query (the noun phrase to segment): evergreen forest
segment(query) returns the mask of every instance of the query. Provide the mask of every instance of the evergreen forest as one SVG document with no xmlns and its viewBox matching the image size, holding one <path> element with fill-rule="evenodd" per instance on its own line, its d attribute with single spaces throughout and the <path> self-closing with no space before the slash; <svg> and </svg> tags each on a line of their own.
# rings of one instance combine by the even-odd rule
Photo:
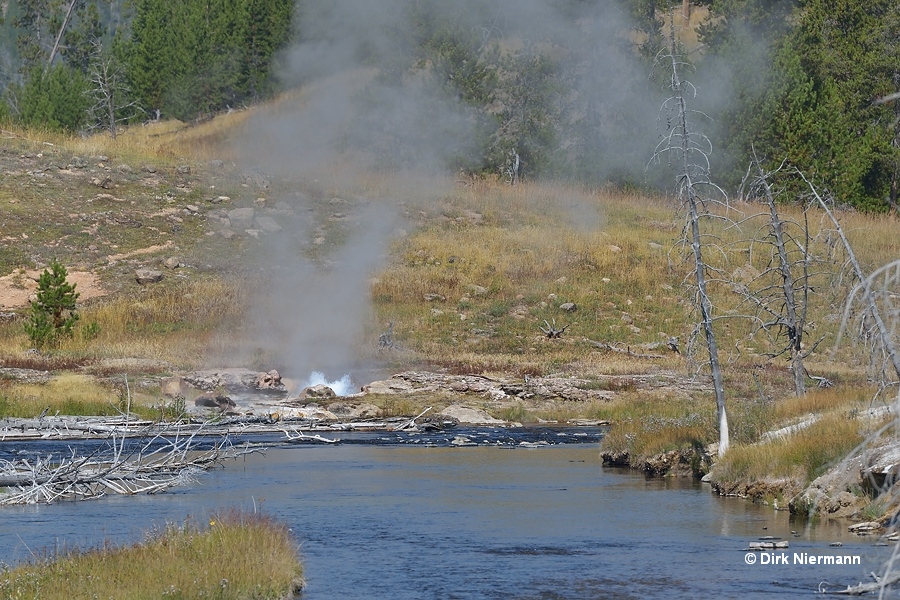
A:
<svg viewBox="0 0 900 600">
<path fill-rule="evenodd" d="M 526 2 L 403 0 L 11 0 L 0 2 L 0 123 L 86 135 L 101 131 L 114 136 L 122 128 L 161 118 L 191 123 L 261 102 L 351 66 L 369 73 L 364 88 L 352 94 L 356 122 L 340 143 L 369 150 L 382 168 L 426 167 L 519 180 L 549 178 L 628 187 L 671 188 L 671 175 L 661 175 L 649 159 L 668 124 L 661 110 L 670 73 L 659 67 L 661 55 L 676 53 L 695 92 L 696 125 L 710 142 L 710 171 L 721 188 L 736 193 L 755 154 L 767 170 L 789 163 L 814 177 L 840 204 L 871 212 L 897 211 L 900 188 L 900 4 L 893 0 L 535 0 Z M 416 140 L 443 140 L 425 153 Z"/>
</svg>

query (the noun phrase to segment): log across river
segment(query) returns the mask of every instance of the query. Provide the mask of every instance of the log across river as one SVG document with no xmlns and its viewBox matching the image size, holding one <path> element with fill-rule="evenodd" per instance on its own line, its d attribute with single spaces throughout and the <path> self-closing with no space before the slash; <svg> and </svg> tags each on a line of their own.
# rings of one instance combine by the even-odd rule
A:
<svg viewBox="0 0 900 600">
<path fill-rule="evenodd" d="M 893 548 L 877 546 L 876 539 L 851 535 L 844 524 L 812 524 L 742 500 L 716 497 L 704 485 L 685 478 L 648 479 L 638 473 L 601 467 L 597 442 L 603 431 L 597 429 L 527 430 L 458 429 L 429 435 L 381 432 L 340 434 L 340 444 L 284 443 L 277 437 L 254 436 L 256 441 L 272 444 L 265 454 L 253 454 L 198 476 L 197 482 L 162 494 L 1 508 L 0 561 L 13 565 L 47 549 L 139 541 L 147 529 L 190 517 L 203 524 L 214 510 L 236 506 L 263 511 L 289 524 L 300 544 L 308 583 L 302 599 L 373 598 L 595 599 L 600 598 L 787 598 L 812 594 L 823 585 L 831 590 L 871 580 L 868 572 L 880 573 Z M 51 445 L 20 442 L 0 445 L 0 457 L 52 451 Z M 769 552 L 747 551 L 751 544 L 768 537 L 784 539 L 790 547 Z"/>
</svg>

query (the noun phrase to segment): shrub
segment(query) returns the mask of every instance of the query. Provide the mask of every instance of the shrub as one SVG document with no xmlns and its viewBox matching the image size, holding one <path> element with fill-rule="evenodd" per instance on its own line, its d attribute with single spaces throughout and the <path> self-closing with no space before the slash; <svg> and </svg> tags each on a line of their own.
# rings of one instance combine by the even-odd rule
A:
<svg viewBox="0 0 900 600">
<path fill-rule="evenodd" d="M 39 279 L 37 297 L 31 304 L 31 313 L 29 319 L 24 325 L 26 333 L 31 341 L 37 348 L 56 347 L 62 337 L 72 337 L 73 329 L 79 317 L 76 311 L 76 302 L 79 295 L 75 290 L 76 284 L 72 284 L 67 281 L 67 269 L 54 258 L 48 269 L 44 270 Z"/>
</svg>

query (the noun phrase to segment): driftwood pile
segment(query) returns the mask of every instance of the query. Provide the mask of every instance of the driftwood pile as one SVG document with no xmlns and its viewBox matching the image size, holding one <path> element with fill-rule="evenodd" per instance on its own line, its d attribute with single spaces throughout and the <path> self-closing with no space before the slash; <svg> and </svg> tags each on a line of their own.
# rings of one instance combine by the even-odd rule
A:
<svg viewBox="0 0 900 600">
<path fill-rule="evenodd" d="M 109 494 L 131 495 L 157 492 L 192 481 L 192 476 L 225 460 L 258 451 L 248 446 L 234 446 L 227 436 L 219 436 L 212 445 L 198 443 L 208 433 L 200 426 L 187 436 L 165 426 L 155 426 L 152 432 L 145 427 L 143 440 L 130 439 L 136 435 L 126 435 L 115 426 L 93 424 L 91 431 L 96 432 L 103 428 L 109 429 L 108 437 L 82 453 L 70 447 L 66 456 L 53 455 L 0 460 L 0 492 L 0 505 L 48 503 L 63 500 L 75 500 L 99 498 Z M 132 434 L 138 433 L 123 424 L 122 429 Z"/>
</svg>

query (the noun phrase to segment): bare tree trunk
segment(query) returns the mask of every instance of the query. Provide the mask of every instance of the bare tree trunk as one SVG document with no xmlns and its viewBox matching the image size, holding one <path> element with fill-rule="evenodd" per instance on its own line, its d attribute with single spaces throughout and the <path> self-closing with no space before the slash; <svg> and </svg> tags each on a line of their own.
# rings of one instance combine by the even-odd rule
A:
<svg viewBox="0 0 900 600">
<path fill-rule="evenodd" d="M 62 38 L 70 20 L 72 12 L 78 0 L 72 0 L 68 8 L 64 19 L 61 25 L 50 53 L 46 67 L 44 72 L 47 73 L 52 65 L 54 59 L 59 47 Z"/>
<path fill-rule="evenodd" d="M 900 361 L 890 333 L 885 324 L 880 312 L 871 287 L 871 281 L 865 274 L 856 258 L 855 254 L 838 221 L 824 200 L 820 196 L 815 188 L 801 172 L 800 175 L 807 184 L 818 203 L 835 227 L 847 254 L 849 262 L 853 269 L 854 273 L 860 282 L 863 304 L 870 313 L 875 323 L 883 348 L 895 371 L 896 375 L 900 380 Z"/>
<path fill-rule="evenodd" d="M 675 52 L 673 34 L 669 57 L 671 61 L 673 98 L 676 103 L 675 130 L 669 140 L 674 141 L 675 136 L 680 137 L 677 147 L 671 144 L 663 150 L 679 152 L 680 165 L 677 190 L 678 196 L 687 207 L 690 231 L 690 240 L 694 264 L 694 274 L 701 319 L 701 325 L 705 337 L 717 408 L 717 417 L 719 433 L 718 456 L 722 457 L 729 448 L 730 442 L 723 379 L 713 324 L 712 303 L 707 292 L 707 266 L 702 256 L 703 240 L 700 227 L 701 203 L 692 174 L 697 171 L 705 174 L 706 164 L 699 165 L 691 158 L 697 153 L 701 154 L 703 163 L 707 163 L 707 157 L 692 137 L 696 135 L 690 131 L 685 95 L 686 84 L 679 75 L 678 62 Z"/>
<path fill-rule="evenodd" d="M 802 342 L 805 325 L 806 301 L 808 282 L 803 284 L 804 296 L 801 313 L 798 314 L 795 296 L 795 281 L 784 238 L 783 224 L 779 215 L 772 191 L 758 160 L 754 157 L 760 177 L 760 184 L 765 193 L 769 211 L 769 217 L 779 261 L 779 270 L 782 281 L 786 327 L 788 335 L 795 394 L 801 396 L 806 394 L 806 370 L 803 364 Z M 803 255 L 804 273 L 807 273 L 808 253 L 808 239 L 806 247 L 802 249 Z"/>
<path fill-rule="evenodd" d="M 691 225 L 692 246 L 695 264 L 695 275 L 701 315 L 701 321 L 707 345 L 717 407 L 717 417 L 719 432 L 719 438 L 718 457 L 723 456 L 730 444 L 728 422 L 725 401 L 724 387 L 716 340 L 713 328 L 712 305 L 707 293 L 706 276 L 706 267 L 702 257 L 702 247 L 699 223 L 700 217 L 696 199 L 692 187 L 687 191 Z"/>
</svg>

